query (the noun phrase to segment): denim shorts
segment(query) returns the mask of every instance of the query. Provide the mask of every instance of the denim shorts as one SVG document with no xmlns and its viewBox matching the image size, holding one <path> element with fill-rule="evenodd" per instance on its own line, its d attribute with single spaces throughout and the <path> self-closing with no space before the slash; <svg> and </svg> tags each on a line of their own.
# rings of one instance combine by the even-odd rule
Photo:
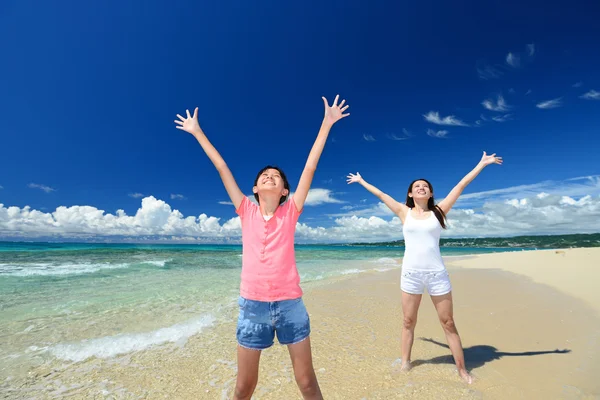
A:
<svg viewBox="0 0 600 400">
<path fill-rule="evenodd" d="M 256 350 L 263 350 L 273 345 L 275 333 L 279 342 L 284 345 L 294 344 L 305 340 L 310 334 L 310 320 L 302 298 L 270 302 L 265 302 L 246 299 L 240 296 L 238 300 L 239 312 L 236 335 L 238 343 L 243 347 Z"/>
<path fill-rule="evenodd" d="M 423 294 L 425 287 L 430 296 L 435 296 L 444 295 L 451 292 L 452 288 L 448 273 L 445 269 L 444 271 L 429 272 L 421 271 L 402 271 L 401 280 L 401 290 L 410 294 Z"/>
</svg>

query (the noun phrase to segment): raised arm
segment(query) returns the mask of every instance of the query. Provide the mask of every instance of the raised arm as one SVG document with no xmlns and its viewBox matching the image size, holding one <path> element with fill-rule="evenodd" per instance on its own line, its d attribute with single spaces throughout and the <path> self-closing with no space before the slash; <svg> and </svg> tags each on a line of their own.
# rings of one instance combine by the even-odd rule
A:
<svg viewBox="0 0 600 400">
<path fill-rule="evenodd" d="M 485 167 L 491 164 L 502 164 L 502 157 L 496 157 L 496 153 L 488 156 L 484 150 L 482 158 L 475 168 L 468 173 L 451 191 L 438 205 L 443 210 L 446 215 L 449 212 L 467 185 L 473 181 Z"/>
<path fill-rule="evenodd" d="M 188 109 L 186 110 L 187 118 L 177 114 L 178 119 L 174 121 L 177 125 L 176 128 L 187 132 L 193 135 L 197 140 L 219 173 L 226 190 L 235 208 L 239 208 L 244 196 L 237 184 L 230 170 L 224 160 L 214 146 L 210 142 L 200 127 L 197 119 L 198 113 L 198 108 L 196 108 L 192 117 Z"/>
<path fill-rule="evenodd" d="M 331 107 L 330 107 L 326 98 L 322 97 L 325 108 L 325 113 L 323 121 L 317 137 L 309 155 L 296 190 L 293 196 L 298 211 L 302 210 L 310 188 L 317 166 L 331 128 L 337 121 L 350 115 L 349 113 L 343 114 L 350 106 L 345 104 L 345 99 L 338 106 L 339 95 L 337 95 Z"/>
<path fill-rule="evenodd" d="M 371 193 L 381 200 L 388 208 L 404 222 L 405 217 L 408 210 L 408 207 L 404 204 L 397 201 L 387 194 L 381 191 L 381 190 L 365 181 L 358 172 L 355 174 L 350 173 L 347 178 L 348 184 L 355 183 L 359 183 Z"/>
</svg>

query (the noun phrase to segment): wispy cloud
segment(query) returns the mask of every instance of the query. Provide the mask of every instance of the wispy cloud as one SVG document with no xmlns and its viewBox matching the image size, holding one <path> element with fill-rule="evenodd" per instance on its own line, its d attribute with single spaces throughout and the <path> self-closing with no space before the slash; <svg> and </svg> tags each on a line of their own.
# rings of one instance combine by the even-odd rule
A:
<svg viewBox="0 0 600 400">
<path fill-rule="evenodd" d="M 39 189 L 47 193 L 49 193 L 57 190 L 53 188 L 46 185 L 34 183 L 29 183 L 28 186 L 30 188 Z"/>
<path fill-rule="evenodd" d="M 515 94 L 516 92 L 514 88 L 509 88 L 508 92 L 512 94 Z"/>
<path fill-rule="evenodd" d="M 466 127 L 470 125 L 457 118 L 453 114 L 442 118 L 437 111 L 431 111 L 423 116 L 425 120 L 431 123 L 439 125 L 452 126 L 462 126 Z"/>
<path fill-rule="evenodd" d="M 374 137 L 374 136 L 367 134 L 363 134 L 363 138 L 365 141 L 372 142 L 377 140 Z"/>
<path fill-rule="evenodd" d="M 485 80 L 499 79 L 503 74 L 503 72 L 499 69 L 490 65 L 481 65 L 476 68 L 477 72 L 478 75 L 480 79 Z"/>
<path fill-rule="evenodd" d="M 545 101 L 536 104 L 537 109 L 538 108 L 543 109 L 551 109 L 560 107 L 563 105 L 562 101 L 562 97 L 554 99 Z"/>
<path fill-rule="evenodd" d="M 138 192 L 134 193 L 129 193 L 128 196 L 134 198 L 140 198 L 144 197 L 144 194 L 140 193 L 136 193 Z"/>
<path fill-rule="evenodd" d="M 532 90 L 530 89 L 526 91 L 525 95 L 528 95 L 532 93 Z"/>
<path fill-rule="evenodd" d="M 508 121 L 512 119 L 512 115 L 510 114 L 504 114 L 506 115 L 501 115 L 492 117 L 493 120 L 497 122 L 504 122 Z"/>
<path fill-rule="evenodd" d="M 583 82 L 581 81 L 579 81 L 572 85 L 573 88 L 578 88 L 583 86 Z"/>
<path fill-rule="evenodd" d="M 498 95 L 496 101 L 492 99 L 487 99 L 482 102 L 483 107 L 491 111 L 501 112 L 505 112 L 509 110 L 510 108 L 506 102 L 502 95 Z"/>
<path fill-rule="evenodd" d="M 232 205 L 234 204 L 230 201 L 219 201 L 218 204 L 225 205 Z"/>
<path fill-rule="evenodd" d="M 518 55 L 509 52 L 506 57 L 506 63 L 511 66 L 511 67 L 516 68 L 520 66 L 520 58 Z"/>
<path fill-rule="evenodd" d="M 446 138 L 449 132 L 446 130 L 441 130 L 437 131 L 430 129 L 427 130 L 427 135 L 437 138 Z"/>
<path fill-rule="evenodd" d="M 307 197 L 305 203 L 306 206 L 310 206 L 323 204 L 328 203 L 346 203 L 343 201 L 335 198 L 332 191 L 328 189 L 318 188 L 313 188 L 315 189 L 310 189 Z M 291 193 L 292 197 L 294 193 Z"/>
<path fill-rule="evenodd" d="M 481 205 L 483 202 L 492 201 L 500 201 L 508 199 L 534 197 L 542 193 L 553 195 L 576 197 L 580 197 L 588 195 L 596 196 L 600 194 L 600 175 L 594 175 L 590 176 L 578 177 L 560 181 L 555 181 L 549 180 L 533 184 L 521 185 L 505 188 L 473 193 L 462 194 L 457 202 L 460 207 Z"/>
<path fill-rule="evenodd" d="M 595 90 L 591 90 L 586 93 L 580 96 L 580 98 L 588 100 L 600 100 L 600 92 L 599 92 Z"/>
<path fill-rule="evenodd" d="M 333 179 L 331 178 L 327 180 L 323 180 L 322 183 L 327 184 L 331 184 L 333 183 Z"/>
<path fill-rule="evenodd" d="M 530 56 L 530 57 L 534 55 L 536 51 L 535 44 L 531 43 L 533 44 L 527 44 L 526 47 L 528 56 Z"/>
<path fill-rule="evenodd" d="M 172 200 L 176 199 L 183 200 L 187 198 L 181 194 L 171 194 L 170 197 Z"/>
<path fill-rule="evenodd" d="M 411 138 L 413 135 L 406 129 L 404 128 L 402 129 L 403 135 L 397 135 L 393 133 L 389 133 L 385 136 L 392 140 L 400 141 L 401 140 L 405 140 Z"/>
<path fill-rule="evenodd" d="M 476 120 L 475 123 L 476 126 L 481 126 L 483 123 L 483 121 L 481 120 Z"/>
<path fill-rule="evenodd" d="M 3 189 L 3 186 L 0 185 L 0 189 Z"/>
</svg>

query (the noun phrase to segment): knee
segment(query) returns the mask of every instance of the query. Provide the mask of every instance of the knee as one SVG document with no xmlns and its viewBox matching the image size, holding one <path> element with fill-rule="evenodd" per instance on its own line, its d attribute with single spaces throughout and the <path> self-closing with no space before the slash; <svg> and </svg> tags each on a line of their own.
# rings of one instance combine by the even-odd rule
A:
<svg viewBox="0 0 600 400">
<path fill-rule="evenodd" d="M 413 330 L 416 325 L 416 318 L 414 317 L 404 316 L 403 321 L 403 327 L 406 329 Z"/>
<path fill-rule="evenodd" d="M 235 392 L 235 399 L 250 399 L 254 391 L 257 381 L 249 379 L 245 380 L 240 381 L 240 380 L 236 383 Z"/>
<path fill-rule="evenodd" d="M 446 317 L 440 319 L 440 322 L 444 330 L 448 332 L 452 332 L 453 333 L 457 331 L 453 317 Z"/>
<path fill-rule="evenodd" d="M 314 396 L 319 392 L 319 388 L 316 376 L 313 371 L 299 374 L 295 376 L 297 384 L 300 390 L 304 396 Z"/>
</svg>

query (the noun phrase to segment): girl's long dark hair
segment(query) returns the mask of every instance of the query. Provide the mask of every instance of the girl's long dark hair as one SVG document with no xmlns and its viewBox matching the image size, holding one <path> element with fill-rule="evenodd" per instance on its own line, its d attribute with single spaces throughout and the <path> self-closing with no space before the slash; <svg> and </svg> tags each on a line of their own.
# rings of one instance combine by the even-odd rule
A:
<svg viewBox="0 0 600 400">
<path fill-rule="evenodd" d="M 410 208 L 414 208 L 415 205 L 414 200 L 408 193 L 412 193 L 413 186 L 415 182 L 419 181 L 423 181 L 427 183 L 429 187 L 430 191 L 432 195 L 428 200 L 427 206 L 429 210 L 433 212 L 438 220 L 442 228 L 446 229 L 446 216 L 443 210 L 439 206 L 435 204 L 433 193 L 433 188 L 430 182 L 425 179 L 416 179 L 410 183 L 407 191 L 407 195 L 405 204 Z"/>
</svg>

